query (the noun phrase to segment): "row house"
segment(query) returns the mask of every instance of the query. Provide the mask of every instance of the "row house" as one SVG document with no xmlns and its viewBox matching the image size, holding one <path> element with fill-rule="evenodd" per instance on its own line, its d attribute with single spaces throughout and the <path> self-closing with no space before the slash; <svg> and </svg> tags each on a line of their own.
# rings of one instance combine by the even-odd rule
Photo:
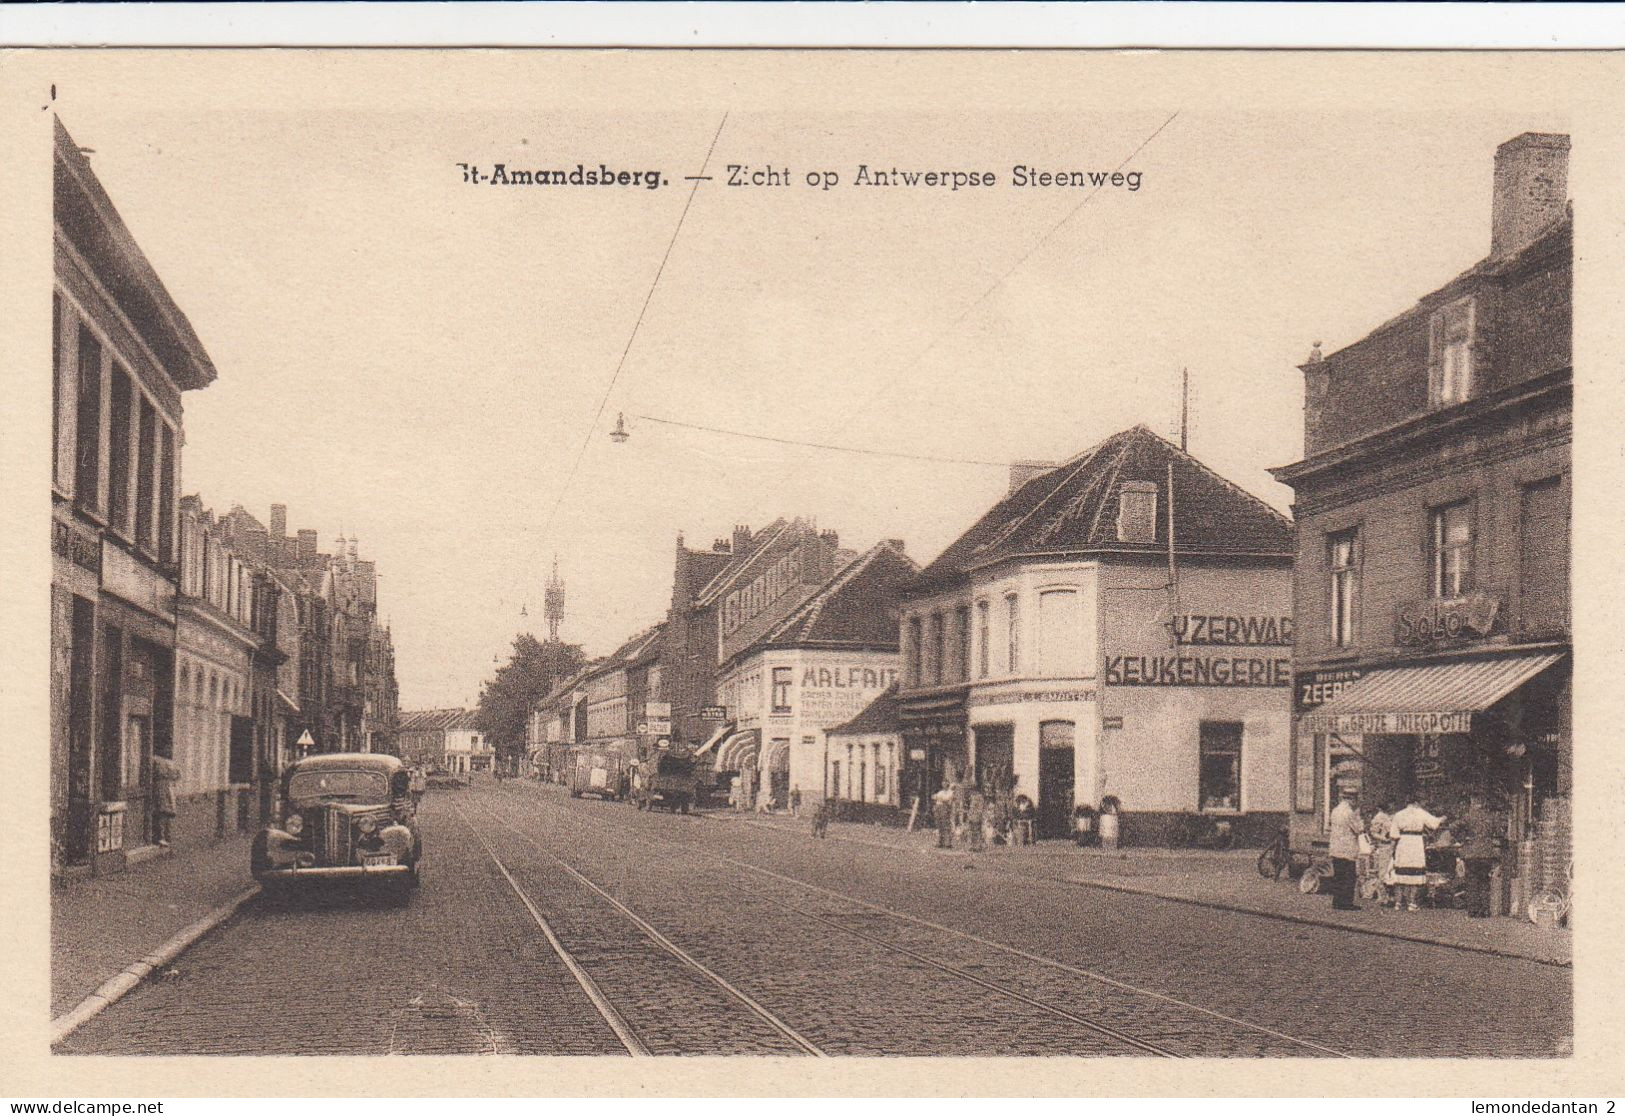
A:
<svg viewBox="0 0 1625 1116">
<path fill-rule="evenodd" d="M 263 536 L 266 567 L 293 595 L 302 654 L 298 674 L 298 693 L 286 695 L 297 710 L 288 721 L 288 730 L 313 751 L 396 751 L 399 722 L 398 694 L 392 634 L 379 618 L 376 563 L 360 558 L 358 540 L 340 537 L 333 553 L 320 550 L 316 531 L 303 529 L 288 535 L 286 506 L 272 505 L 271 524 Z"/>
<path fill-rule="evenodd" d="M 409 764 L 435 769 L 447 769 L 447 729 L 455 722 L 466 716 L 467 710 L 457 708 L 414 711 L 403 711 L 400 716 L 397 740 L 399 757 Z"/>
<path fill-rule="evenodd" d="M 527 748 L 532 764 L 545 779 L 562 784 L 568 777 L 568 754 L 571 747 L 588 740 L 588 678 L 602 660 L 593 660 L 554 686 L 537 705 L 527 720 Z"/>
<path fill-rule="evenodd" d="M 1285 823 L 1291 683 L 1292 528 L 1288 519 L 1145 427 L 1136 425 L 1060 464 L 1020 463 L 1012 468 L 1009 493 L 920 573 L 903 595 L 901 630 L 903 674 L 897 699 L 905 801 L 919 806 L 947 779 L 971 782 L 988 792 L 1025 794 L 1037 804 L 1040 837 L 1066 836 L 1076 806 L 1122 808 L 1124 842 L 1162 843 L 1208 818 L 1249 839 L 1268 839 Z"/>
<path fill-rule="evenodd" d="M 845 563 L 782 618 L 765 629 L 737 638 L 725 633 L 716 696 L 732 732 L 717 745 L 716 770 L 740 774 L 740 796 L 747 806 L 765 796 L 772 807 L 786 807 L 793 789 L 809 804 L 828 798 L 854 803 L 888 806 L 896 802 L 897 754 L 831 747 L 829 731 L 850 720 L 898 681 L 898 603 L 900 591 L 920 572 L 896 540 L 887 540 Z M 778 569 L 782 559 L 764 568 Z"/>
<path fill-rule="evenodd" d="M 58 120 L 55 126 L 53 165 L 51 723 L 51 825 L 54 868 L 63 871 L 114 871 L 155 850 L 153 755 L 173 756 L 178 570 L 177 526 L 183 422 L 182 393 L 203 389 L 217 377 L 210 357 L 114 207 L 85 154 Z"/>
<path fill-rule="evenodd" d="M 266 607 L 251 557 L 238 553 L 229 525 L 218 520 L 191 494 L 180 501 L 180 570 L 175 674 L 174 759 L 178 767 L 176 832 L 180 834 L 221 827 L 219 811 L 229 796 L 246 801 L 243 791 L 275 780 L 262 747 L 265 716 L 254 681 L 261 645 L 256 606 Z"/>
<path fill-rule="evenodd" d="M 478 729 L 476 712 L 470 710 L 451 720 L 443 727 L 445 765 L 453 774 L 466 775 L 478 772 L 488 773 L 493 770 L 495 762 L 495 748 L 493 742 Z"/>
<path fill-rule="evenodd" d="M 840 549 L 837 532 L 818 529 L 810 519 L 780 519 L 758 531 L 736 525 L 730 539 L 717 539 L 709 551 L 689 549 L 678 537 L 673 582 L 673 596 L 662 636 L 659 659 L 666 702 L 671 706 L 672 740 L 675 746 L 712 751 L 732 726 L 717 698 L 717 684 L 723 665 L 790 614 L 857 554 Z"/>
<path fill-rule="evenodd" d="M 1293 839 L 1303 845 L 1322 837 L 1337 779 L 1358 783 L 1368 805 L 1415 796 L 1453 815 L 1468 791 L 1484 791 L 1508 807 L 1510 905 L 1545 888 L 1566 889 L 1573 762 L 1569 575 L 1572 411 L 1572 218 L 1567 199 L 1568 136 L 1528 132 L 1504 143 L 1495 154 L 1489 255 L 1353 344 L 1305 363 L 1304 458 L 1274 471 L 1296 498 L 1296 717 L 1290 786 Z"/>
</svg>

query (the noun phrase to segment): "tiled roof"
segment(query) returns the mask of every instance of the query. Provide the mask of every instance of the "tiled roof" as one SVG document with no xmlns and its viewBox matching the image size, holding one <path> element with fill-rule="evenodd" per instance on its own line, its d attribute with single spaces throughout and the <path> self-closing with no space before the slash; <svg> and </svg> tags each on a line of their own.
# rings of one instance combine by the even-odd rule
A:
<svg viewBox="0 0 1625 1116">
<path fill-rule="evenodd" d="M 1246 492 L 1141 424 L 1110 437 L 1053 470 L 1034 477 L 998 503 L 923 571 L 912 588 L 922 590 L 952 582 L 972 569 L 1014 556 L 1092 553 L 1151 554 L 1167 551 L 1167 467 L 1174 467 L 1175 552 L 1282 557 L 1294 553 L 1293 530 L 1290 520 L 1260 499 Z M 1154 483 L 1158 492 L 1155 542 L 1119 542 L 1116 531 L 1119 491 L 1124 480 Z"/>
<path fill-rule="evenodd" d="M 826 730 L 828 735 L 859 735 L 897 732 L 899 728 L 899 708 L 897 684 L 893 684 L 848 722 L 837 727 Z"/>
<path fill-rule="evenodd" d="M 399 732 L 448 731 L 472 726 L 473 712 L 462 709 L 440 709 L 423 711 L 403 712 L 399 714 Z"/>
<path fill-rule="evenodd" d="M 737 582 L 743 573 L 752 565 L 753 561 L 774 539 L 794 525 L 791 521 L 781 518 L 755 533 L 743 553 L 731 555 L 729 560 L 695 596 L 696 603 L 703 605 L 717 598 L 731 585 Z"/>
<path fill-rule="evenodd" d="M 607 656 L 595 663 L 589 672 L 591 677 L 622 669 L 636 661 L 658 641 L 666 625 L 662 622 L 632 637 Z"/>
<path fill-rule="evenodd" d="M 839 571 L 753 646 L 818 643 L 878 644 L 895 646 L 899 637 L 897 607 L 900 590 L 918 574 L 919 566 L 884 540 Z"/>
</svg>

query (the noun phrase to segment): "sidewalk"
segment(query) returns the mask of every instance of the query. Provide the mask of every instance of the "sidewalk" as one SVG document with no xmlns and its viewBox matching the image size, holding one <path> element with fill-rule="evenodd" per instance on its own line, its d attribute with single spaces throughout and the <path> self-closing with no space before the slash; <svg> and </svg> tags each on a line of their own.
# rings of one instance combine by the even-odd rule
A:
<svg viewBox="0 0 1625 1116">
<path fill-rule="evenodd" d="M 235 835 L 148 860 L 120 874 L 68 880 L 52 887 L 51 1015 L 55 1020 L 75 1007 L 107 981 L 161 948 L 174 937 L 240 898 L 254 884 L 249 872 L 250 835 Z"/>
<path fill-rule="evenodd" d="M 994 847 L 975 855 L 964 848 L 937 850 L 935 828 L 910 832 L 894 827 L 831 822 L 828 839 L 932 857 L 973 857 L 985 868 L 1097 888 L 1146 895 L 1218 909 L 1560 965 L 1572 964 L 1572 935 L 1567 929 L 1543 929 L 1515 918 L 1471 919 L 1461 910 L 1396 911 L 1368 903 L 1360 911 L 1332 911 L 1326 894 L 1301 895 L 1294 880 L 1266 881 L 1256 872 L 1257 849 L 1218 851 L 1134 848 L 1111 852 L 1077 848 L 1069 842 L 1051 841 L 1028 847 Z M 706 816 L 734 823 L 775 829 L 810 840 L 810 819 L 716 811 Z"/>
</svg>

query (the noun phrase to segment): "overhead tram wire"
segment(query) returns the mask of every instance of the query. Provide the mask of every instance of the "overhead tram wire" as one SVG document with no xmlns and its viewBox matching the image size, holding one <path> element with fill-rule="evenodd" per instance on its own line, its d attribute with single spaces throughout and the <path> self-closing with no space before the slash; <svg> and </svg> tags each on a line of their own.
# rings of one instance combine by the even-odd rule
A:
<svg viewBox="0 0 1625 1116">
<path fill-rule="evenodd" d="M 903 367 L 902 371 L 910 371 L 950 333 L 987 299 L 1102 190 L 1104 186 L 1096 186 L 1042 235 L 1007 269 L 971 302 Z M 1114 168 L 1112 174 L 1122 170 L 1171 125 L 1181 111 L 1176 109 Z M 848 409 L 848 414 L 867 407 L 896 385 L 896 377 L 891 377 L 877 387 L 860 403 Z M 781 488 L 791 471 L 787 469 L 764 494 L 752 512 Z"/>
<path fill-rule="evenodd" d="M 955 464 L 1007 468 L 1007 462 L 914 454 L 772 436 L 681 421 L 640 414 L 632 417 L 648 422 L 686 429 L 764 442 L 886 458 L 946 464 Z"/>
<path fill-rule="evenodd" d="M 676 243 L 693 201 L 728 117 L 725 111 L 705 156 L 698 176 L 687 176 L 692 180 L 691 189 L 630 333 L 626 344 L 600 400 L 594 416 L 586 431 L 573 462 L 543 528 L 541 537 L 545 541 L 582 461 L 587 447 L 622 372 L 631 349 Z"/>
</svg>

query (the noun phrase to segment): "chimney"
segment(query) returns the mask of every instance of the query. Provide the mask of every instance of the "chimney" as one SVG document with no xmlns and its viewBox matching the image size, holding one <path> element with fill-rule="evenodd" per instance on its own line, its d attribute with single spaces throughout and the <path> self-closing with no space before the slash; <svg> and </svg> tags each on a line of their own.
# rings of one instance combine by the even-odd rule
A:
<svg viewBox="0 0 1625 1116">
<path fill-rule="evenodd" d="M 286 537 L 287 515 L 287 506 L 283 504 L 272 504 L 270 510 L 270 525 L 269 529 L 271 538 L 280 539 Z"/>
<path fill-rule="evenodd" d="M 318 553 L 318 536 L 316 531 L 312 529 L 302 529 L 297 532 L 297 558 L 302 563 L 315 561 Z"/>
<path fill-rule="evenodd" d="M 732 550 L 735 555 L 742 555 L 748 550 L 752 535 L 751 529 L 746 525 L 735 525 L 732 534 Z"/>
<path fill-rule="evenodd" d="M 1531 243 L 1553 222 L 1564 214 L 1567 196 L 1568 155 L 1570 144 L 1569 135 L 1527 132 L 1504 143 L 1496 151 L 1493 186 L 1491 258 L 1499 259 L 1509 256 Z"/>
<path fill-rule="evenodd" d="M 348 557 L 354 562 L 358 557 L 358 539 L 352 536 L 348 544 Z"/>
<path fill-rule="evenodd" d="M 718 553 L 730 553 L 730 547 L 728 540 L 721 538 L 716 538 L 713 543 L 713 552 Z"/>
<path fill-rule="evenodd" d="M 1007 495 L 1013 494 L 1030 480 L 1050 471 L 1056 467 L 1055 463 L 1032 460 L 1013 461 L 1010 467 L 1010 480 Z"/>
<path fill-rule="evenodd" d="M 901 554 L 906 554 L 905 540 L 898 538 L 892 538 L 884 540 L 889 546 Z"/>
<path fill-rule="evenodd" d="M 819 537 L 828 545 L 831 550 L 839 550 L 839 537 L 838 532 L 832 529 L 827 529 L 819 532 Z"/>
</svg>

